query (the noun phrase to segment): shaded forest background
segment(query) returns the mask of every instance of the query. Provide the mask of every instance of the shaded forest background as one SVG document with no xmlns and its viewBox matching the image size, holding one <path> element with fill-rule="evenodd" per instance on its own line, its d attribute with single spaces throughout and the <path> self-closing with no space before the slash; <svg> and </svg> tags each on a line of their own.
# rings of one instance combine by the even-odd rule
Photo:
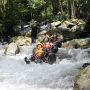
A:
<svg viewBox="0 0 90 90">
<path fill-rule="evenodd" d="M 87 21 L 87 19 L 90 13 L 90 0 L 0 0 L 0 36 L 7 35 L 11 35 L 11 36 L 15 35 L 15 27 L 23 22 L 23 23 L 27 24 L 28 23 L 33 19 L 34 19 L 40 22 L 41 21 L 48 20 L 50 22 L 61 20 L 60 21 L 71 19 L 74 18 L 84 19 L 82 20 Z"/>
</svg>

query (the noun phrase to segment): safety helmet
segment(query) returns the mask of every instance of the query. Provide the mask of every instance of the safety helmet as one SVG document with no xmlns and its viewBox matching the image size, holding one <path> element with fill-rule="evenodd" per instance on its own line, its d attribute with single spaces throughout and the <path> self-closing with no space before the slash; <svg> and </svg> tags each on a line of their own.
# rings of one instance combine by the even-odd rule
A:
<svg viewBox="0 0 90 90">
<path fill-rule="evenodd" d="M 43 48 L 43 44 L 38 42 L 36 45 L 36 46 L 41 45 Z"/>
</svg>

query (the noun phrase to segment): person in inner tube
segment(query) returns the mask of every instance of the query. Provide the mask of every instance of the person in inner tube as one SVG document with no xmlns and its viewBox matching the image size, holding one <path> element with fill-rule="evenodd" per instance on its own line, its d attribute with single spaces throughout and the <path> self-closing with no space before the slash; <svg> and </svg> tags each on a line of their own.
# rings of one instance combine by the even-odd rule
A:
<svg viewBox="0 0 90 90">
<path fill-rule="evenodd" d="M 36 47 L 35 54 L 35 63 L 42 63 L 44 59 L 44 48 L 42 43 L 38 43 Z"/>
<path fill-rule="evenodd" d="M 47 59 L 46 58 L 46 62 L 48 62 L 48 56 L 50 52 L 51 54 L 52 48 L 52 44 L 50 40 L 50 38 L 51 37 L 47 36 L 44 38 L 44 46 L 43 44 L 45 51 L 45 55 Z"/>
</svg>

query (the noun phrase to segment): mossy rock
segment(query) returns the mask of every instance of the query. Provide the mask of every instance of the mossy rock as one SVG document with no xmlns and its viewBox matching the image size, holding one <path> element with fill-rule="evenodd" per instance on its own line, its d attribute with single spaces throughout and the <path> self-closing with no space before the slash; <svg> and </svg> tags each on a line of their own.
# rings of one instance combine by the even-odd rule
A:
<svg viewBox="0 0 90 90">
<path fill-rule="evenodd" d="M 90 65 L 84 69 L 80 71 L 79 75 L 77 75 L 74 81 L 74 83 L 73 90 L 90 90 Z"/>
<path fill-rule="evenodd" d="M 69 41 L 68 41 L 64 43 L 63 43 L 62 47 L 65 47 L 65 45 L 68 49 L 68 47 L 79 48 L 86 48 L 84 47 L 89 48 L 90 44 L 88 41 L 89 40 L 83 39 L 74 39 Z"/>
<path fill-rule="evenodd" d="M 16 36 L 18 37 L 13 37 L 12 40 L 13 42 L 17 43 L 17 45 L 21 46 L 26 45 L 30 45 L 32 42 L 31 38 L 22 36 Z"/>
<path fill-rule="evenodd" d="M 46 34 L 51 35 L 56 32 L 58 31 L 55 29 L 51 29 L 44 34 Z"/>
<path fill-rule="evenodd" d="M 31 32 L 26 32 L 24 36 L 27 37 L 31 37 Z"/>
</svg>

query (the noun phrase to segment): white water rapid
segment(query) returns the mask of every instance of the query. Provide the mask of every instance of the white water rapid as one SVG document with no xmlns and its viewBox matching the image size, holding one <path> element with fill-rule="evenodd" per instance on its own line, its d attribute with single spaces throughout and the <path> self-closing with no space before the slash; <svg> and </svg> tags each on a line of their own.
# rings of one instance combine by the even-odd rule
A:
<svg viewBox="0 0 90 90">
<path fill-rule="evenodd" d="M 57 62 L 55 64 L 51 65 L 43 63 L 44 64 L 37 64 L 33 63 L 29 64 L 26 64 L 23 59 L 26 56 L 30 57 L 29 56 L 34 46 L 22 47 L 21 53 L 16 55 L 17 56 L 11 55 L 13 56 L 3 55 L 2 47 L 4 46 L 0 45 L 0 90 L 74 90 L 72 89 L 73 85 L 75 76 L 77 75 L 80 70 L 81 66 L 82 68 L 83 63 L 90 62 L 90 54 L 89 56 L 90 49 L 59 49 L 59 51 L 57 55 Z"/>
</svg>

